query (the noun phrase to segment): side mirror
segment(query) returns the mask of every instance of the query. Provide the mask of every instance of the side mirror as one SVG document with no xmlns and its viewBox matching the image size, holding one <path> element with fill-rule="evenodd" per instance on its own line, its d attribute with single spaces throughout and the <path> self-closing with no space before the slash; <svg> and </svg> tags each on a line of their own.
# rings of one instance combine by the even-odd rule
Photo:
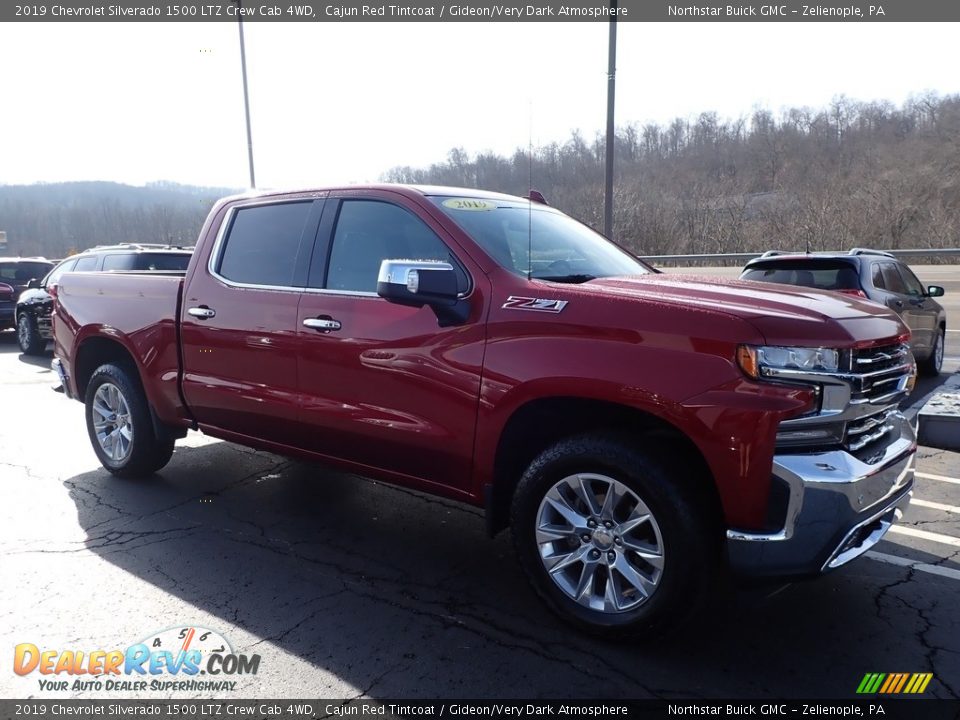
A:
<svg viewBox="0 0 960 720">
<path fill-rule="evenodd" d="M 29 289 L 38 289 L 42 287 L 41 280 L 34 278 L 28 282 L 27 287 Z"/>
<path fill-rule="evenodd" d="M 389 302 L 414 307 L 430 306 L 437 315 L 440 326 L 448 326 L 464 322 L 469 313 L 469 306 L 466 300 L 460 297 L 457 274 L 454 268 L 450 263 L 438 261 L 386 259 L 381 262 L 377 286 L 377 294 Z"/>
<path fill-rule="evenodd" d="M 945 291 L 943 287 L 934 285 L 927 286 L 927 289 L 925 295 L 928 297 L 940 297 L 944 295 Z"/>
</svg>

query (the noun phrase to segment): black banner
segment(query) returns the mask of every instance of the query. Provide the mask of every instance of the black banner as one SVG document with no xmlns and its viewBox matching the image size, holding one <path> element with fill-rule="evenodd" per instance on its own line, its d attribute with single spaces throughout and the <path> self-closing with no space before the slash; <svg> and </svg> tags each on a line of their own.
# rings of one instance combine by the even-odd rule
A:
<svg viewBox="0 0 960 720">
<path fill-rule="evenodd" d="M 255 22 L 399 22 L 407 21 L 446 22 L 571 22 L 608 21 L 614 16 L 618 21 L 661 22 L 712 22 L 735 21 L 768 22 L 867 22 L 960 21 L 960 3 L 937 0 L 822 0 L 777 0 L 773 2 L 718 2 L 711 0 L 621 0 L 615 4 L 607 0 L 580 0 L 565 2 L 554 0 L 507 0 L 500 2 L 477 0 L 450 2 L 439 0 L 398 0 L 382 2 L 291 0 L 284 2 L 261 2 L 257 0 L 181 0 L 177 2 L 154 2 L 150 0 L 37 0 L 37 2 L 0 3 L 0 22 L 234 22 L 238 19 Z"/>
<path fill-rule="evenodd" d="M 331 718 L 448 718 L 452 720 L 483 718 L 518 718 L 524 720 L 539 718 L 583 719 L 596 720 L 606 718 L 648 719 L 685 717 L 844 718 L 883 718 L 887 720 L 957 720 L 960 716 L 960 701 L 927 699 L 893 700 L 878 696 L 865 700 L 744 701 L 740 700 L 634 700 L 627 701 L 459 700 L 450 701 L 282 699 L 266 700 L 80 700 L 68 699 L 0 700 L 0 720 L 71 718 L 207 718 L 244 718 L 252 720 L 301 720 Z"/>
</svg>

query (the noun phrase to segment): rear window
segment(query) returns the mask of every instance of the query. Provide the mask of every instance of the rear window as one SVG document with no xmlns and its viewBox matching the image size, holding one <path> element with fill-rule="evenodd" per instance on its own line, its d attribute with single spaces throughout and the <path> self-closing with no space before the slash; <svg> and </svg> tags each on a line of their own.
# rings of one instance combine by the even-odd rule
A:
<svg viewBox="0 0 960 720">
<path fill-rule="evenodd" d="M 39 279 L 44 277 L 50 270 L 54 266 L 50 263 L 40 262 L 7 262 L 5 263 L 0 263 L 0 281 L 10 284 L 17 285 L 25 285 L 32 279 Z"/>
<path fill-rule="evenodd" d="M 849 263 L 841 261 L 819 261 L 815 262 L 794 260 L 767 263 L 752 266 L 743 272 L 740 279 L 776 283 L 830 290 L 860 289 L 859 277 L 856 268 Z"/>
</svg>

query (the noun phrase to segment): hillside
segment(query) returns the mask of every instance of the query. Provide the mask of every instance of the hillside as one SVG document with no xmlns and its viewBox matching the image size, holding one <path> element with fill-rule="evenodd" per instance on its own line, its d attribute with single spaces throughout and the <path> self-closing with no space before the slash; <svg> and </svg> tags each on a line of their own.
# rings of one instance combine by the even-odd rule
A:
<svg viewBox="0 0 960 720">
<path fill-rule="evenodd" d="M 776 249 L 819 250 L 869 246 L 879 248 L 957 247 L 960 243 L 960 96 L 923 95 L 896 107 L 887 102 L 856 102 L 840 96 L 826 109 L 788 109 L 777 115 L 759 108 L 748 117 L 727 121 L 707 112 L 694 119 L 677 119 L 668 126 L 628 126 L 617 130 L 614 238 L 640 254 L 739 252 Z M 532 163 L 526 148 L 518 148 L 511 158 L 485 153 L 471 157 L 461 149 L 451 150 L 446 161 L 424 168 L 397 167 L 383 176 L 390 181 L 472 186 L 525 195 L 531 182 L 551 204 L 602 230 L 604 137 L 587 140 L 576 132 L 565 142 L 534 148 Z"/>
</svg>

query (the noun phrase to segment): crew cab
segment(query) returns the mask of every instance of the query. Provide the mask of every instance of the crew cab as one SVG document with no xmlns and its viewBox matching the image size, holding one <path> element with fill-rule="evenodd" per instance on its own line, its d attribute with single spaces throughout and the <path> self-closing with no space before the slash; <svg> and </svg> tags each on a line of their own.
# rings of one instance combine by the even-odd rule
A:
<svg viewBox="0 0 960 720">
<path fill-rule="evenodd" d="M 118 476 L 149 476 L 169 463 L 176 440 L 192 429 L 255 448 L 326 462 L 363 475 L 483 507 L 491 535 L 509 526 L 520 563 L 538 594 L 556 613 L 583 629 L 613 637 L 643 637 L 680 621 L 706 598 L 721 572 L 776 578 L 817 575 L 842 566 L 876 544 L 909 503 L 915 431 L 896 407 L 916 379 L 908 331 L 897 315 L 873 302 L 814 289 L 661 274 L 532 193 L 530 199 L 466 189 L 377 185 L 233 196 L 213 206 L 184 276 L 68 273 L 61 278 L 54 311 L 55 368 L 69 397 L 83 401 L 91 446 L 105 468 Z"/>
</svg>

